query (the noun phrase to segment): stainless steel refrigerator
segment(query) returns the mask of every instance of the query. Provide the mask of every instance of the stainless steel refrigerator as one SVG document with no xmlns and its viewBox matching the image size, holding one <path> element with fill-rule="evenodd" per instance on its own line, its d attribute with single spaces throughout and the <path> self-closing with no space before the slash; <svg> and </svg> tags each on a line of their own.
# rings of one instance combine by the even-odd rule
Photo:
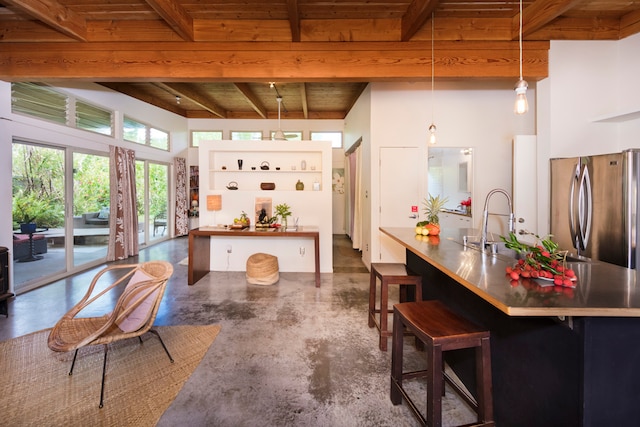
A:
<svg viewBox="0 0 640 427">
<path fill-rule="evenodd" d="M 550 172 L 551 182 L 550 223 L 553 240 L 559 243 L 561 249 L 568 250 L 574 254 L 635 269 L 638 264 L 638 192 L 640 157 L 640 150 L 628 150 L 620 153 L 582 157 L 551 159 Z"/>
</svg>

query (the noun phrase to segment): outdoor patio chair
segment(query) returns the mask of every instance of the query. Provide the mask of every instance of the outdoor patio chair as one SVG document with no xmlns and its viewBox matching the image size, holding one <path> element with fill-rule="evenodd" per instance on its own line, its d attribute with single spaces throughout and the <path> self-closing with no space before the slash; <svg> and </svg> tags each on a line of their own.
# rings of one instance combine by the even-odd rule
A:
<svg viewBox="0 0 640 427">
<path fill-rule="evenodd" d="M 138 337 L 142 344 L 142 334 L 150 332 L 157 336 L 172 364 L 173 360 L 159 334 L 152 327 L 169 278 L 173 272 L 173 266 L 165 261 L 150 261 L 139 264 L 112 265 L 102 270 L 95 276 L 82 300 L 62 317 L 53 328 L 48 338 L 48 345 L 51 350 L 61 352 L 75 351 L 69 374 L 72 375 L 78 351 L 81 347 L 93 345 L 104 345 L 104 357 L 99 408 L 103 408 L 105 378 L 108 344 L 128 338 Z M 100 307 L 113 300 L 112 293 L 120 290 L 127 279 L 128 281 L 111 312 L 93 318 Z M 129 270 L 123 275 L 117 273 L 123 270 Z M 106 279 L 111 284 L 105 285 Z M 115 276 L 121 276 L 114 281 Z M 99 313 L 107 311 L 103 309 Z"/>
<path fill-rule="evenodd" d="M 165 212 L 161 212 L 154 217 L 154 221 L 153 225 L 154 225 L 153 235 L 155 236 L 158 229 L 162 227 L 162 236 L 165 233 L 167 225 L 167 213 Z"/>
</svg>

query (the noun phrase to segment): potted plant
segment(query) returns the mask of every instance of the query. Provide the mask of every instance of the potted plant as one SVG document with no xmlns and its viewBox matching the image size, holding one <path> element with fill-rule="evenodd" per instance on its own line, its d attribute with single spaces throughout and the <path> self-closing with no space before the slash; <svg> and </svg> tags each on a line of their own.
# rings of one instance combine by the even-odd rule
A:
<svg viewBox="0 0 640 427">
<path fill-rule="evenodd" d="M 281 223 L 282 227 L 286 229 L 287 225 L 287 217 L 292 215 L 291 209 L 289 205 L 285 203 L 281 204 L 279 204 L 275 206 L 275 214 L 273 215 L 279 216 L 281 219 Z"/>
</svg>

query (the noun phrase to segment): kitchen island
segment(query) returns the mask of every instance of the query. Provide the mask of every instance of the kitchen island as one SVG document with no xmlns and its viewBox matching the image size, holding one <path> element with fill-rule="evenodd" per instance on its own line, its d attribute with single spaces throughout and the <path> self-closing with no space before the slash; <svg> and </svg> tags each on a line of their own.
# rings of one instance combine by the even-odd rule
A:
<svg viewBox="0 0 640 427">
<path fill-rule="evenodd" d="M 579 426 L 636 425 L 640 417 L 640 370 L 637 366 L 640 360 L 640 292 L 636 283 L 636 271 L 602 262 L 576 262 L 570 264 L 578 276 L 576 289 L 540 287 L 537 281 L 511 283 L 505 272 L 506 267 L 517 262 L 508 251 L 491 254 L 463 244 L 463 236 L 478 234 L 470 229 L 444 229 L 438 237 L 416 236 L 413 229 L 382 227 L 381 231 L 406 248 L 407 267 L 423 277 L 423 295 L 425 299 L 439 299 L 459 314 L 489 329 L 491 338 L 494 405 L 496 424 L 502 426 Z M 470 390 L 475 390 L 474 353 L 467 351 L 458 351 L 451 354 L 447 361 Z"/>
</svg>

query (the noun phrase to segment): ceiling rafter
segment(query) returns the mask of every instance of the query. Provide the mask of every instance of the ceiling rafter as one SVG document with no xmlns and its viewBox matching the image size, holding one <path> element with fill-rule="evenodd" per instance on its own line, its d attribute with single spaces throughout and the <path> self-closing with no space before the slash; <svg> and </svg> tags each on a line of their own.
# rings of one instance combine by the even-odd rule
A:
<svg viewBox="0 0 640 427">
<path fill-rule="evenodd" d="M 302 109 L 304 118 L 307 119 L 309 115 L 308 107 L 307 94 L 307 88 L 305 83 L 304 82 L 300 84 L 300 90 Z"/>
<path fill-rule="evenodd" d="M 408 41 L 422 28 L 438 5 L 439 0 L 413 0 L 407 9 L 406 13 L 402 16 L 401 35 L 401 41 Z"/>
<path fill-rule="evenodd" d="M 193 19 L 189 14 L 178 2 L 171 0 L 145 0 L 162 18 L 174 31 L 184 39 L 188 41 L 194 41 L 194 36 Z"/>
<path fill-rule="evenodd" d="M 179 115 L 186 116 L 186 111 L 178 105 L 177 105 L 175 101 L 169 102 L 149 94 L 146 91 L 138 89 L 137 87 L 125 82 L 102 82 L 101 85 L 131 97 Z"/>
<path fill-rule="evenodd" d="M 298 0 L 287 0 L 287 4 L 288 18 L 291 30 L 291 37 L 293 42 L 301 42 L 300 25 L 300 20 L 298 8 Z"/>
<path fill-rule="evenodd" d="M 584 2 L 584 0 L 536 0 L 523 10 L 523 32 L 522 30 L 523 37 L 527 36 L 537 31 L 577 5 Z M 512 40 L 518 39 L 520 22 L 519 13 L 512 18 Z"/>
<path fill-rule="evenodd" d="M 267 118 L 268 114 L 266 108 L 262 104 L 260 100 L 256 95 L 251 89 L 247 83 L 234 83 L 234 85 L 244 96 L 246 100 L 257 113 L 263 118 Z"/>
<path fill-rule="evenodd" d="M 161 87 L 177 96 L 188 99 L 201 107 L 205 110 L 221 118 L 227 118 L 227 111 L 218 106 L 215 102 L 208 98 L 205 94 L 201 93 L 198 89 L 187 83 L 154 83 L 158 86 Z"/>
<path fill-rule="evenodd" d="M 21 1 L 11 0 L 7 0 L 3 2 L 15 9 L 27 14 L 32 17 L 45 23 L 56 30 L 79 41 L 87 41 L 87 24 L 85 18 L 74 12 L 68 8 L 53 0 L 27 0 Z"/>
</svg>

